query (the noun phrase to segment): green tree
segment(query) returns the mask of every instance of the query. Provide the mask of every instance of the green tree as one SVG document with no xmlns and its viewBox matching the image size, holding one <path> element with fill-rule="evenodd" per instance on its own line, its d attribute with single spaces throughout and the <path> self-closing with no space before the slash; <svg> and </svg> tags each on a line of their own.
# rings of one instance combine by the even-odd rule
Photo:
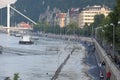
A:
<svg viewBox="0 0 120 80">
<path fill-rule="evenodd" d="M 80 30 L 77 23 L 73 22 L 74 23 L 70 23 L 70 24 L 66 26 L 67 32 L 66 30 L 66 34 L 72 34 L 76 35 L 78 33 L 79 35 L 78 30 Z"/>
<path fill-rule="evenodd" d="M 118 21 L 120 20 L 120 0 L 116 0 L 116 4 L 114 8 L 113 12 L 111 12 L 109 16 L 110 16 L 111 22 L 112 23 L 116 26 L 118 25 Z"/>
<path fill-rule="evenodd" d="M 38 31 L 47 32 L 48 28 L 49 26 L 50 28 L 50 24 L 44 21 L 40 22 L 39 22 L 33 27 L 34 31 Z"/>
<path fill-rule="evenodd" d="M 89 37 L 94 35 L 95 32 L 94 31 L 96 27 L 98 27 L 102 26 L 105 18 L 106 17 L 102 14 L 98 15 L 95 15 L 94 20 L 95 21 L 91 24 L 90 25 L 86 24 L 85 25 L 83 29 L 83 33 L 85 36 L 89 36 Z"/>
<path fill-rule="evenodd" d="M 120 24 L 117 23 L 120 21 L 120 3 L 119 5 L 120 1 L 120 0 L 116 0 L 116 4 L 114 8 L 113 12 L 111 12 L 109 16 L 110 16 L 110 23 L 113 23 L 115 27 L 115 46 L 118 48 L 120 48 L 120 38 L 119 40 L 120 36 L 120 32 L 119 34 L 120 26 Z M 109 40 L 111 37 L 108 36 Z M 112 31 L 111 30 L 111 35 L 112 35 Z M 108 30 L 110 31 L 110 27 Z M 112 42 L 112 40 L 109 41 Z M 113 27 L 112 25 L 111 27 Z M 113 37 L 114 36 L 112 36 L 112 37 Z M 117 43 L 117 44 L 116 45 L 116 43 Z"/>
<path fill-rule="evenodd" d="M 18 80 L 19 76 L 19 73 L 15 73 L 14 76 L 13 80 Z"/>
<path fill-rule="evenodd" d="M 104 14 L 99 14 L 101 15 L 95 15 L 94 19 L 94 23 L 93 24 L 94 28 L 99 27 L 101 26 L 105 18 Z"/>
<path fill-rule="evenodd" d="M 83 35 L 89 37 L 91 36 L 92 27 L 90 26 L 87 25 L 89 24 L 85 24 L 84 28 L 83 29 Z"/>
</svg>

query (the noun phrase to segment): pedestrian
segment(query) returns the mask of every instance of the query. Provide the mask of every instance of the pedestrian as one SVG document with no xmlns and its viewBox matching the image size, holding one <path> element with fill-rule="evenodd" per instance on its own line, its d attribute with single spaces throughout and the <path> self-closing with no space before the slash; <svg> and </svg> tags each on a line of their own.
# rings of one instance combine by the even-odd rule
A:
<svg viewBox="0 0 120 80">
<path fill-rule="evenodd" d="M 100 70 L 100 80 L 104 80 L 104 76 L 102 72 Z"/>
<path fill-rule="evenodd" d="M 115 54 L 114 59 L 114 61 L 117 65 L 117 56 Z"/>
<path fill-rule="evenodd" d="M 101 64 L 103 65 L 101 66 L 105 66 L 105 62 L 103 60 Z"/>
<path fill-rule="evenodd" d="M 100 60 L 99 67 L 102 67 L 102 64 Z"/>
<path fill-rule="evenodd" d="M 106 75 L 107 75 L 107 79 L 105 80 L 110 80 L 111 74 L 111 72 L 109 70 Z"/>
<path fill-rule="evenodd" d="M 101 60 L 99 66 L 102 67 L 106 66 L 105 65 L 105 62 L 103 60 L 101 63 Z"/>
</svg>

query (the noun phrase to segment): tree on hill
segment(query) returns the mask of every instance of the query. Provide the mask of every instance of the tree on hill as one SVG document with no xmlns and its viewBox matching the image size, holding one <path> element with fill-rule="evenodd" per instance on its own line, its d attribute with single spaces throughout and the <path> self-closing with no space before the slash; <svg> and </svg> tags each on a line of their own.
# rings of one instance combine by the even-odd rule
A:
<svg viewBox="0 0 120 80">
<path fill-rule="evenodd" d="M 119 5 L 120 1 L 120 0 L 116 0 L 116 4 L 114 8 L 113 12 L 111 12 L 109 16 L 110 16 L 110 24 L 113 23 L 115 25 L 110 27 L 115 27 L 115 46 L 119 48 L 120 48 L 120 30 L 119 32 L 120 28 L 120 24 L 117 23 L 120 22 L 120 3 Z M 111 34 L 112 36 L 112 33 Z M 117 44 L 116 45 L 116 43 L 117 43 Z"/>
<path fill-rule="evenodd" d="M 115 0 L 101 0 L 103 1 L 99 0 L 17 0 L 17 2 L 16 3 L 11 6 L 13 6 L 22 13 L 29 17 L 35 21 L 37 22 L 39 20 L 39 16 L 40 14 L 45 12 L 48 6 L 49 6 L 49 7 L 52 12 L 53 8 L 57 8 L 61 10 L 63 12 L 67 12 L 68 9 L 75 8 L 82 8 L 89 5 L 102 5 L 104 4 L 110 7 L 113 7 L 114 5 Z M 29 20 L 27 20 L 23 17 L 16 13 L 15 12 L 14 16 L 10 16 L 13 17 L 14 20 L 13 23 L 18 23 L 22 21 L 28 22 L 27 21 Z M 4 14 L 3 12 L 2 15 L 3 16 L 5 17 L 2 19 L 3 24 L 6 24 L 6 8 L 4 12 L 3 10 Z"/>
</svg>

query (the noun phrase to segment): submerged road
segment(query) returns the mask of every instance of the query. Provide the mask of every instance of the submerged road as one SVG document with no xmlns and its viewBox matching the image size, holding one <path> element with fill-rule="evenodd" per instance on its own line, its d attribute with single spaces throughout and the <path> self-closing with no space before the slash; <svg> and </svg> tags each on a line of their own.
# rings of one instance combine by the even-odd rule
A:
<svg viewBox="0 0 120 80">
<path fill-rule="evenodd" d="M 72 76 L 72 80 L 80 80 L 81 77 L 83 77 L 86 79 L 84 80 L 89 80 L 89 77 L 84 74 L 86 73 L 81 70 L 86 66 L 82 64 L 83 59 L 84 55 L 84 49 L 80 48 L 82 49 L 80 51 L 76 51 L 74 55 L 72 55 L 71 59 L 70 57 L 71 61 L 69 62 L 67 62 L 67 57 L 70 53 L 74 45 L 76 45 L 75 43 L 69 42 L 62 40 L 48 38 L 42 37 L 41 36 L 37 42 L 36 40 L 34 45 L 19 45 L 19 43 L 20 37 L 9 36 L 5 34 L 0 34 L 0 46 L 1 44 L 4 48 L 3 53 L 4 54 L 0 55 L 0 80 L 4 80 L 4 78 L 9 76 L 12 79 L 14 73 L 19 73 L 20 79 L 25 80 L 50 80 L 54 75 L 56 71 L 63 62 L 65 63 L 64 61 L 65 59 L 67 63 L 68 64 L 63 67 L 60 76 L 58 76 L 58 80 L 60 78 L 62 78 L 62 80 L 70 80 L 71 76 L 61 76 L 64 72 L 64 70 L 66 75 L 66 71 L 67 69 L 68 75 L 69 75 L 70 72 L 72 75 L 71 69 L 72 70 L 74 70 L 74 72 L 73 74 L 77 74 Z M 82 45 L 80 44 L 76 44 L 80 47 L 82 47 Z M 70 69 L 68 68 L 66 69 L 66 66 L 69 65 Z M 80 75 L 81 72 L 84 75 Z M 73 64 L 69 63 L 71 62 L 75 64 Z M 66 52 L 64 49 L 66 49 L 67 48 Z M 76 68 L 77 66 L 77 70 Z"/>
</svg>

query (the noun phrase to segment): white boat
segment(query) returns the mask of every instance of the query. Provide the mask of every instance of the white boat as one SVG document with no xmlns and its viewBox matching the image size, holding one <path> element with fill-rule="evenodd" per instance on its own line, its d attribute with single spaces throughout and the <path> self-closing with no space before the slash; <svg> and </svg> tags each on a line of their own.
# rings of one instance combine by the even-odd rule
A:
<svg viewBox="0 0 120 80">
<path fill-rule="evenodd" d="M 34 40 L 39 40 L 39 37 L 37 36 L 32 36 L 31 39 Z"/>
<path fill-rule="evenodd" d="M 22 36 L 22 38 L 19 42 L 19 44 L 31 44 L 35 43 L 31 40 L 31 36 L 27 35 L 23 35 L 25 36 Z"/>
<path fill-rule="evenodd" d="M 15 37 L 21 37 L 22 35 L 23 34 L 17 33 L 16 32 Z"/>
</svg>

